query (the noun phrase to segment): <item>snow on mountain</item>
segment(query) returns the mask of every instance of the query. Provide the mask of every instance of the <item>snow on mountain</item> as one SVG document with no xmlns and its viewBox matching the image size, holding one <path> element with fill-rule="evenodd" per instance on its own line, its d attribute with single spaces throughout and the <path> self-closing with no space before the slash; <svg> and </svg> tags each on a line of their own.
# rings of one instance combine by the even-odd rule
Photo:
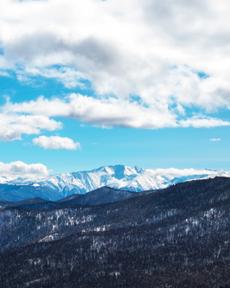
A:
<svg viewBox="0 0 230 288">
<path fill-rule="evenodd" d="M 170 185 L 186 181 L 198 179 L 211 178 L 217 176 L 223 176 L 230 177 L 230 172 L 203 169 L 199 170 L 195 169 L 177 169 L 173 168 L 165 169 L 143 169 L 135 167 L 131 167 L 122 165 L 116 165 L 112 166 L 108 166 L 102 167 L 88 171 L 82 171 L 49 176 L 45 178 L 34 181 L 27 179 L 8 179 L 0 176 L 0 184 L 22 185 L 31 186 L 31 199 L 33 196 L 33 191 L 36 191 L 36 197 L 39 193 L 39 188 L 44 195 L 45 188 L 49 193 L 49 199 L 51 196 L 50 191 L 54 191 L 55 198 L 49 200 L 55 200 L 58 198 L 62 198 L 74 194 L 84 194 L 88 192 L 104 186 L 108 186 L 114 188 L 139 192 L 145 190 L 164 188 Z"/>
</svg>

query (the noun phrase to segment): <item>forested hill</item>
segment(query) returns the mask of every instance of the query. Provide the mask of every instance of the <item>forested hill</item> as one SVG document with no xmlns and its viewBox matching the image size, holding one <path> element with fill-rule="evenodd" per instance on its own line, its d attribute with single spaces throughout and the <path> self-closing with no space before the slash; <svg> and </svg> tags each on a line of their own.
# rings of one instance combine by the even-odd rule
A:
<svg viewBox="0 0 230 288">
<path fill-rule="evenodd" d="M 0 213 L 0 237 L 2 252 L 0 256 L 0 279 L 1 287 L 33 287 L 60 287 L 67 288 L 78 287 L 82 288 L 91 287 L 105 288 L 120 287 L 124 288 L 155 287 L 230 287 L 230 184 L 230 178 L 219 177 L 212 179 L 193 181 L 175 185 L 163 190 L 134 197 L 116 203 L 93 206 L 80 206 L 72 208 L 37 210 L 10 208 L 3 209 Z"/>
</svg>

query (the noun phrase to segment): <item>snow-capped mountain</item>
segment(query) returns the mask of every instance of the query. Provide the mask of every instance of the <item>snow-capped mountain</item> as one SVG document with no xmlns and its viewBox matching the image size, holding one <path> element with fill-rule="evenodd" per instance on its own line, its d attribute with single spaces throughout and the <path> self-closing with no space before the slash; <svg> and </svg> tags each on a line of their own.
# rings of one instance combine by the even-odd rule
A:
<svg viewBox="0 0 230 288">
<path fill-rule="evenodd" d="M 83 194 L 104 186 L 137 192 L 154 189 L 164 188 L 170 185 L 186 181 L 198 179 L 211 178 L 217 176 L 223 176 L 230 177 L 230 172 L 203 169 L 199 170 L 193 169 L 177 169 L 173 168 L 165 169 L 143 169 L 135 167 L 131 167 L 122 165 L 115 165 L 102 167 L 88 171 L 82 171 L 57 175 L 52 175 L 46 178 L 35 181 L 32 181 L 28 179 L 9 179 L 2 177 L 0 179 L 0 199 L 5 200 L 12 200 L 18 195 L 20 200 L 30 197 L 44 197 L 50 200 L 56 200 L 74 194 Z M 14 190 L 14 194 L 10 199 L 6 197 L 8 193 L 13 193 Z M 4 187 L 4 193 L 5 197 L 1 197 L 2 187 Z M 24 191 L 26 191 L 26 195 L 23 196 Z"/>
</svg>

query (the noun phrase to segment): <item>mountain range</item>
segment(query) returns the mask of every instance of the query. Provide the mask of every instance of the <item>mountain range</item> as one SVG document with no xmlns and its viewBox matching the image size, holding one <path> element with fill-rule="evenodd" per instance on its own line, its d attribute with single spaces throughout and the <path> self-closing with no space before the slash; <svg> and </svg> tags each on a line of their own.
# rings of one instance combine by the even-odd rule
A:
<svg viewBox="0 0 230 288">
<path fill-rule="evenodd" d="M 172 287 L 183 288 L 225 288 L 230 287 L 230 229 L 230 179 L 226 177 L 216 177 L 211 179 L 196 180 L 177 184 L 164 189 L 132 194 L 137 196 L 110 203 L 104 203 L 96 205 L 90 205 L 89 198 L 98 195 L 116 195 L 112 188 L 102 188 L 84 195 L 77 195 L 69 197 L 62 201 L 52 202 L 39 199 L 28 200 L 11 206 L 7 206 L 0 208 L 0 286 L 4 288 L 22 288 L 26 287 L 35 288 L 118 288 L 151 288 L 155 287 L 160 288 Z M 85 201 L 87 205 L 83 205 L 78 202 L 78 196 Z"/>
<path fill-rule="evenodd" d="M 90 192 L 83 194 L 75 194 L 64 198 L 60 200 L 56 201 L 45 200 L 41 198 L 32 198 L 19 201 L 12 201 L 14 202 L 6 201 L 0 201 L 0 208 L 7 208 L 38 210 L 60 209 L 69 208 L 75 208 L 81 206 L 94 206 L 104 204 L 112 203 L 120 201 L 145 194 L 151 193 L 149 191 L 145 192 L 136 193 L 128 191 L 106 187 L 102 187 Z"/>
<path fill-rule="evenodd" d="M 33 198 L 41 198 L 47 200 L 56 201 L 75 194 L 83 194 L 105 186 L 118 189 L 135 192 L 140 192 L 146 190 L 152 190 L 164 188 L 174 184 L 192 180 L 210 178 L 221 176 L 230 177 L 230 172 L 204 169 L 177 169 L 173 168 L 165 169 L 144 169 L 122 165 L 116 165 L 112 166 L 106 166 L 88 171 L 82 171 L 70 173 L 65 173 L 57 175 L 52 175 L 42 179 L 32 180 L 31 179 L 19 178 L 0 177 L 0 201 L 20 201 Z"/>
</svg>

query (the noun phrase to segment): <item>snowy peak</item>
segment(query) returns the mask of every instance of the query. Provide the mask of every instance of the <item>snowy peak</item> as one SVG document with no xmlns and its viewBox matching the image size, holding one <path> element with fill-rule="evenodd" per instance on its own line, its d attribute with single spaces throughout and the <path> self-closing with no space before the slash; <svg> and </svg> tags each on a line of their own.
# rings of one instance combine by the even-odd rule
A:
<svg viewBox="0 0 230 288">
<path fill-rule="evenodd" d="M 118 179 L 122 179 L 129 176 L 136 175 L 140 174 L 140 173 L 144 172 L 144 170 L 136 167 L 131 167 L 124 165 L 112 165 L 110 166 L 103 166 L 96 169 L 94 169 L 90 171 L 84 171 L 73 173 L 72 174 L 76 177 L 81 174 L 100 175 L 104 175 Z"/>
<path fill-rule="evenodd" d="M 136 167 L 133 168 L 128 166 L 122 165 L 113 165 L 115 166 L 111 166 L 101 167 L 94 171 L 101 172 L 99 171 L 104 172 L 113 177 L 117 179 L 122 179 L 126 177 L 135 176 L 143 172 L 145 170 L 139 169 Z"/>
<path fill-rule="evenodd" d="M 59 191 L 65 196 L 73 194 L 83 194 L 104 186 L 120 189 L 139 192 L 139 191 L 164 188 L 170 185 L 191 180 L 208 178 L 218 176 L 230 176 L 230 172 L 218 171 L 203 169 L 198 170 L 196 169 L 177 169 L 173 168 L 165 169 L 144 169 L 122 165 L 116 165 L 112 166 L 104 166 L 88 171 L 81 171 L 72 173 L 68 173 L 50 177 L 39 183 L 42 186 L 46 185 Z"/>
<path fill-rule="evenodd" d="M 31 193 L 29 198 L 33 198 L 33 196 L 40 197 L 50 200 L 57 200 L 75 194 L 83 194 L 105 186 L 118 189 L 138 192 L 146 190 L 152 190 L 169 187 L 168 186 L 182 182 L 199 179 L 212 178 L 218 176 L 230 177 L 230 172 L 204 169 L 177 169 L 173 168 L 165 169 L 143 169 L 136 167 L 131 167 L 123 165 L 116 165 L 112 166 L 106 166 L 88 171 L 82 171 L 70 173 L 65 173 L 57 175 L 52 175 L 44 179 L 40 179 L 36 181 L 29 179 L 8 179 L 0 176 L 0 201 L 7 198 L 1 198 L 1 187 L 9 185 L 23 186 L 22 189 L 18 189 L 14 190 L 14 193 L 22 193 L 17 197 L 22 200 L 28 198 L 28 194 Z M 23 194 L 25 190 L 26 192 L 25 197 Z M 15 194 L 10 199 L 14 198 Z"/>
</svg>

